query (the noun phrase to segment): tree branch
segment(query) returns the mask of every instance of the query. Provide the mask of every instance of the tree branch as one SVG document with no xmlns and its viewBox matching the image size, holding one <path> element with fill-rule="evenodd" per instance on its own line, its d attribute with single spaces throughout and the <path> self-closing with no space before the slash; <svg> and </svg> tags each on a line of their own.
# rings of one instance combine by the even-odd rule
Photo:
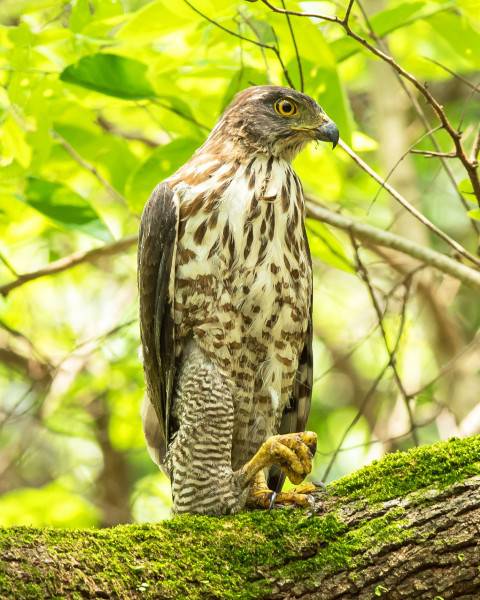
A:
<svg viewBox="0 0 480 600">
<path fill-rule="evenodd" d="M 440 253 L 411 241 L 405 238 L 377 228 L 319 206 L 309 200 L 307 204 L 307 216 L 354 234 L 359 239 L 371 242 L 377 245 L 394 249 L 410 256 L 475 288 L 480 290 L 480 272 L 464 265 Z"/>
<path fill-rule="evenodd" d="M 469 252 L 460 244 L 449 236 L 434 224 L 409 202 L 394 188 L 381 177 L 366 163 L 344 142 L 340 139 L 338 144 L 357 164 L 357 165 L 376 181 L 381 184 L 384 189 L 424 225 L 444 241 L 460 255 L 472 262 L 476 265 L 480 267 L 480 260 Z"/>
<path fill-rule="evenodd" d="M 45 267 L 33 272 L 22 274 L 16 279 L 6 284 L 0 285 L 0 295 L 5 297 L 13 290 L 29 282 L 48 276 L 65 271 L 83 263 L 92 262 L 100 258 L 118 254 L 126 250 L 137 243 L 137 235 L 133 235 L 109 244 L 91 250 L 73 253 L 73 254 L 50 263 Z"/>
<path fill-rule="evenodd" d="M 275 6 L 268 0 L 261 1 L 274 12 L 329 21 L 339 24 L 344 30 L 346 34 L 368 50 L 377 57 L 387 63 L 402 77 L 411 83 L 424 97 L 435 113 L 439 121 L 452 140 L 455 147 L 456 156 L 460 159 L 466 171 L 472 185 L 474 193 L 480 206 L 480 181 L 476 166 L 469 158 L 466 153 L 461 140 L 461 132 L 457 131 L 450 122 L 442 106 L 436 99 L 425 85 L 421 84 L 416 77 L 398 64 L 393 57 L 376 47 L 363 37 L 352 30 L 349 20 L 353 2 L 349 2 L 345 15 L 342 19 L 317 13 L 312 13 L 282 9 Z"/>
<path fill-rule="evenodd" d="M 478 571 L 478 523 L 480 519 L 480 437 L 472 437 L 415 449 L 405 453 L 395 453 L 328 486 L 327 491 L 316 493 L 311 511 L 281 509 L 248 512 L 219 518 L 186 515 L 155 525 L 129 525 L 100 530 L 37 529 L 21 527 L 0 529 L 0 597 L 13 599 L 63 597 L 155 599 L 169 598 L 222 600 L 232 598 L 284 600 L 291 599 L 354 600 L 380 597 L 395 600 L 414 598 L 418 600 L 476 598 L 480 591 L 480 575 Z"/>
</svg>

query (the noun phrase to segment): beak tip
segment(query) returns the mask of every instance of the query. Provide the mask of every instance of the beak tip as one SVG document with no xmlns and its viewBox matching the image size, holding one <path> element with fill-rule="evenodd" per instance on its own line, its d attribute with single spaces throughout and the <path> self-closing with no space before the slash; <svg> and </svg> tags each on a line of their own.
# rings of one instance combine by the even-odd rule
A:
<svg viewBox="0 0 480 600">
<path fill-rule="evenodd" d="M 317 131 L 317 139 L 324 141 L 328 141 L 332 142 L 333 149 L 337 146 L 340 136 L 339 131 L 336 125 L 333 121 L 328 121 L 328 122 L 319 127 Z"/>
</svg>

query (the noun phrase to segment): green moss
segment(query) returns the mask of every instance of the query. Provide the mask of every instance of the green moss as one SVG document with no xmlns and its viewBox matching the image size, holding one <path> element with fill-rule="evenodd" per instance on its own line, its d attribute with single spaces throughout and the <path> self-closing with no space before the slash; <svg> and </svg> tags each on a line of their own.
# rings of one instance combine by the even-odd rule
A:
<svg viewBox="0 0 480 600">
<path fill-rule="evenodd" d="M 312 570 L 324 569 L 334 572 L 358 562 L 366 549 L 388 540 L 401 540 L 403 523 L 395 513 L 367 522 L 350 531 L 335 513 L 317 517 L 306 516 L 302 511 L 279 510 L 266 513 L 246 513 L 233 517 L 217 518 L 182 516 L 160 526 L 123 526 L 101 531 L 66 531 L 50 530 L 38 531 L 21 528 L 3 530 L 0 539 L 1 554 L 7 551 L 12 539 L 19 563 L 15 564 L 15 577 L 0 579 L 0 597 L 43 598 L 47 595 L 73 598 L 73 591 L 94 595 L 100 589 L 122 597 L 206 599 L 254 599 L 268 593 L 269 587 L 263 576 L 267 572 L 274 576 L 305 579 Z M 313 554 L 311 559 L 303 560 L 304 555 Z M 35 565 L 36 555 L 43 558 Z"/>
<path fill-rule="evenodd" d="M 103 530 L 69 530 L 20 528 L 0 529 L 0 591 L 0 598 L 78 598 L 108 593 L 110 597 L 208 599 L 251 599 L 266 596 L 269 592 L 268 576 L 306 582 L 313 572 L 334 572 L 359 565 L 381 546 L 401 543 L 416 534 L 414 528 L 406 526 L 404 510 L 396 507 L 377 519 L 367 518 L 349 528 L 342 519 L 340 508 L 346 502 L 375 503 L 432 486 L 444 486 L 480 472 L 480 437 L 456 440 L 393 455 L 331 485 L 326 500 L 327 514 L 312 517 L 300 510 L 283 510 L 251 512 L 225 517 L 180 516 L 158 525 L 132 525 Z"/>
<path fill-rule="evenodd" d="M 415 448 L 406 452 L 398 452 L 390 454 L 366 467 L 331 484 L 328 489 L 334 495 L 351 500 L 359 499 L 368 502 L 379 502 L 406 495 L 411 492 L 433 486 L 442 488 L 471 476 L 480 474 L 480 435 L 470 438 L 449 440 L 432 445 Z"/>
</svg>

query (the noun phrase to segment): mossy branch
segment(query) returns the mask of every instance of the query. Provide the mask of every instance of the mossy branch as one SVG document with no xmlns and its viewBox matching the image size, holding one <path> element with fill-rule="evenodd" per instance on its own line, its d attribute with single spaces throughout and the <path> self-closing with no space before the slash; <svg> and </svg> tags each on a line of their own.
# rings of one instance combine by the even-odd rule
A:
<svg viewBox="0 0 480 600">
<path fill-rule="evenodd" d="M 324 600 L 382 598 L 451 599 L 480 597 L 479 544 L 480 502 L 480 436 L 461 440 L 456 439 L 391 455 L 328 486 L 327 492 L 318 495 L 314 512 L 287 509 L 262 512 L 250 512 L 224 518 L 184 516 L 156 525 L 131 525 L 101 530 L 68 531 L 47 529 L 15 528 L 0 530 L 0 598 L 151 598 L 194 599 L 315 598 Z"/>
</svg>

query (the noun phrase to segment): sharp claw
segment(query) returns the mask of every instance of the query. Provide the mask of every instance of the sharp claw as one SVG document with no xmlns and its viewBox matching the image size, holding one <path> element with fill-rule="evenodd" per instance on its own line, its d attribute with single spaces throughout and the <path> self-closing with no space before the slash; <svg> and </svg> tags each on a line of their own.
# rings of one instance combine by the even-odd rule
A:
<svg viewBox="0 0 480 600">
<path fill-rule="evenodd" d="M 327 488 L 324 482 L 320 481 L 316 481 L 312 480 L 311 481 L 315 487 L 321 488 L 324 491 L 326 491 Z"/>
<path fill-rule="evenodd" d="M 277 492 L 275 491 L 273 491 L 270 499 L 269 510 L 272 510 L 274 507 L 275 501 L 277 496 Z"/>
</svg>

